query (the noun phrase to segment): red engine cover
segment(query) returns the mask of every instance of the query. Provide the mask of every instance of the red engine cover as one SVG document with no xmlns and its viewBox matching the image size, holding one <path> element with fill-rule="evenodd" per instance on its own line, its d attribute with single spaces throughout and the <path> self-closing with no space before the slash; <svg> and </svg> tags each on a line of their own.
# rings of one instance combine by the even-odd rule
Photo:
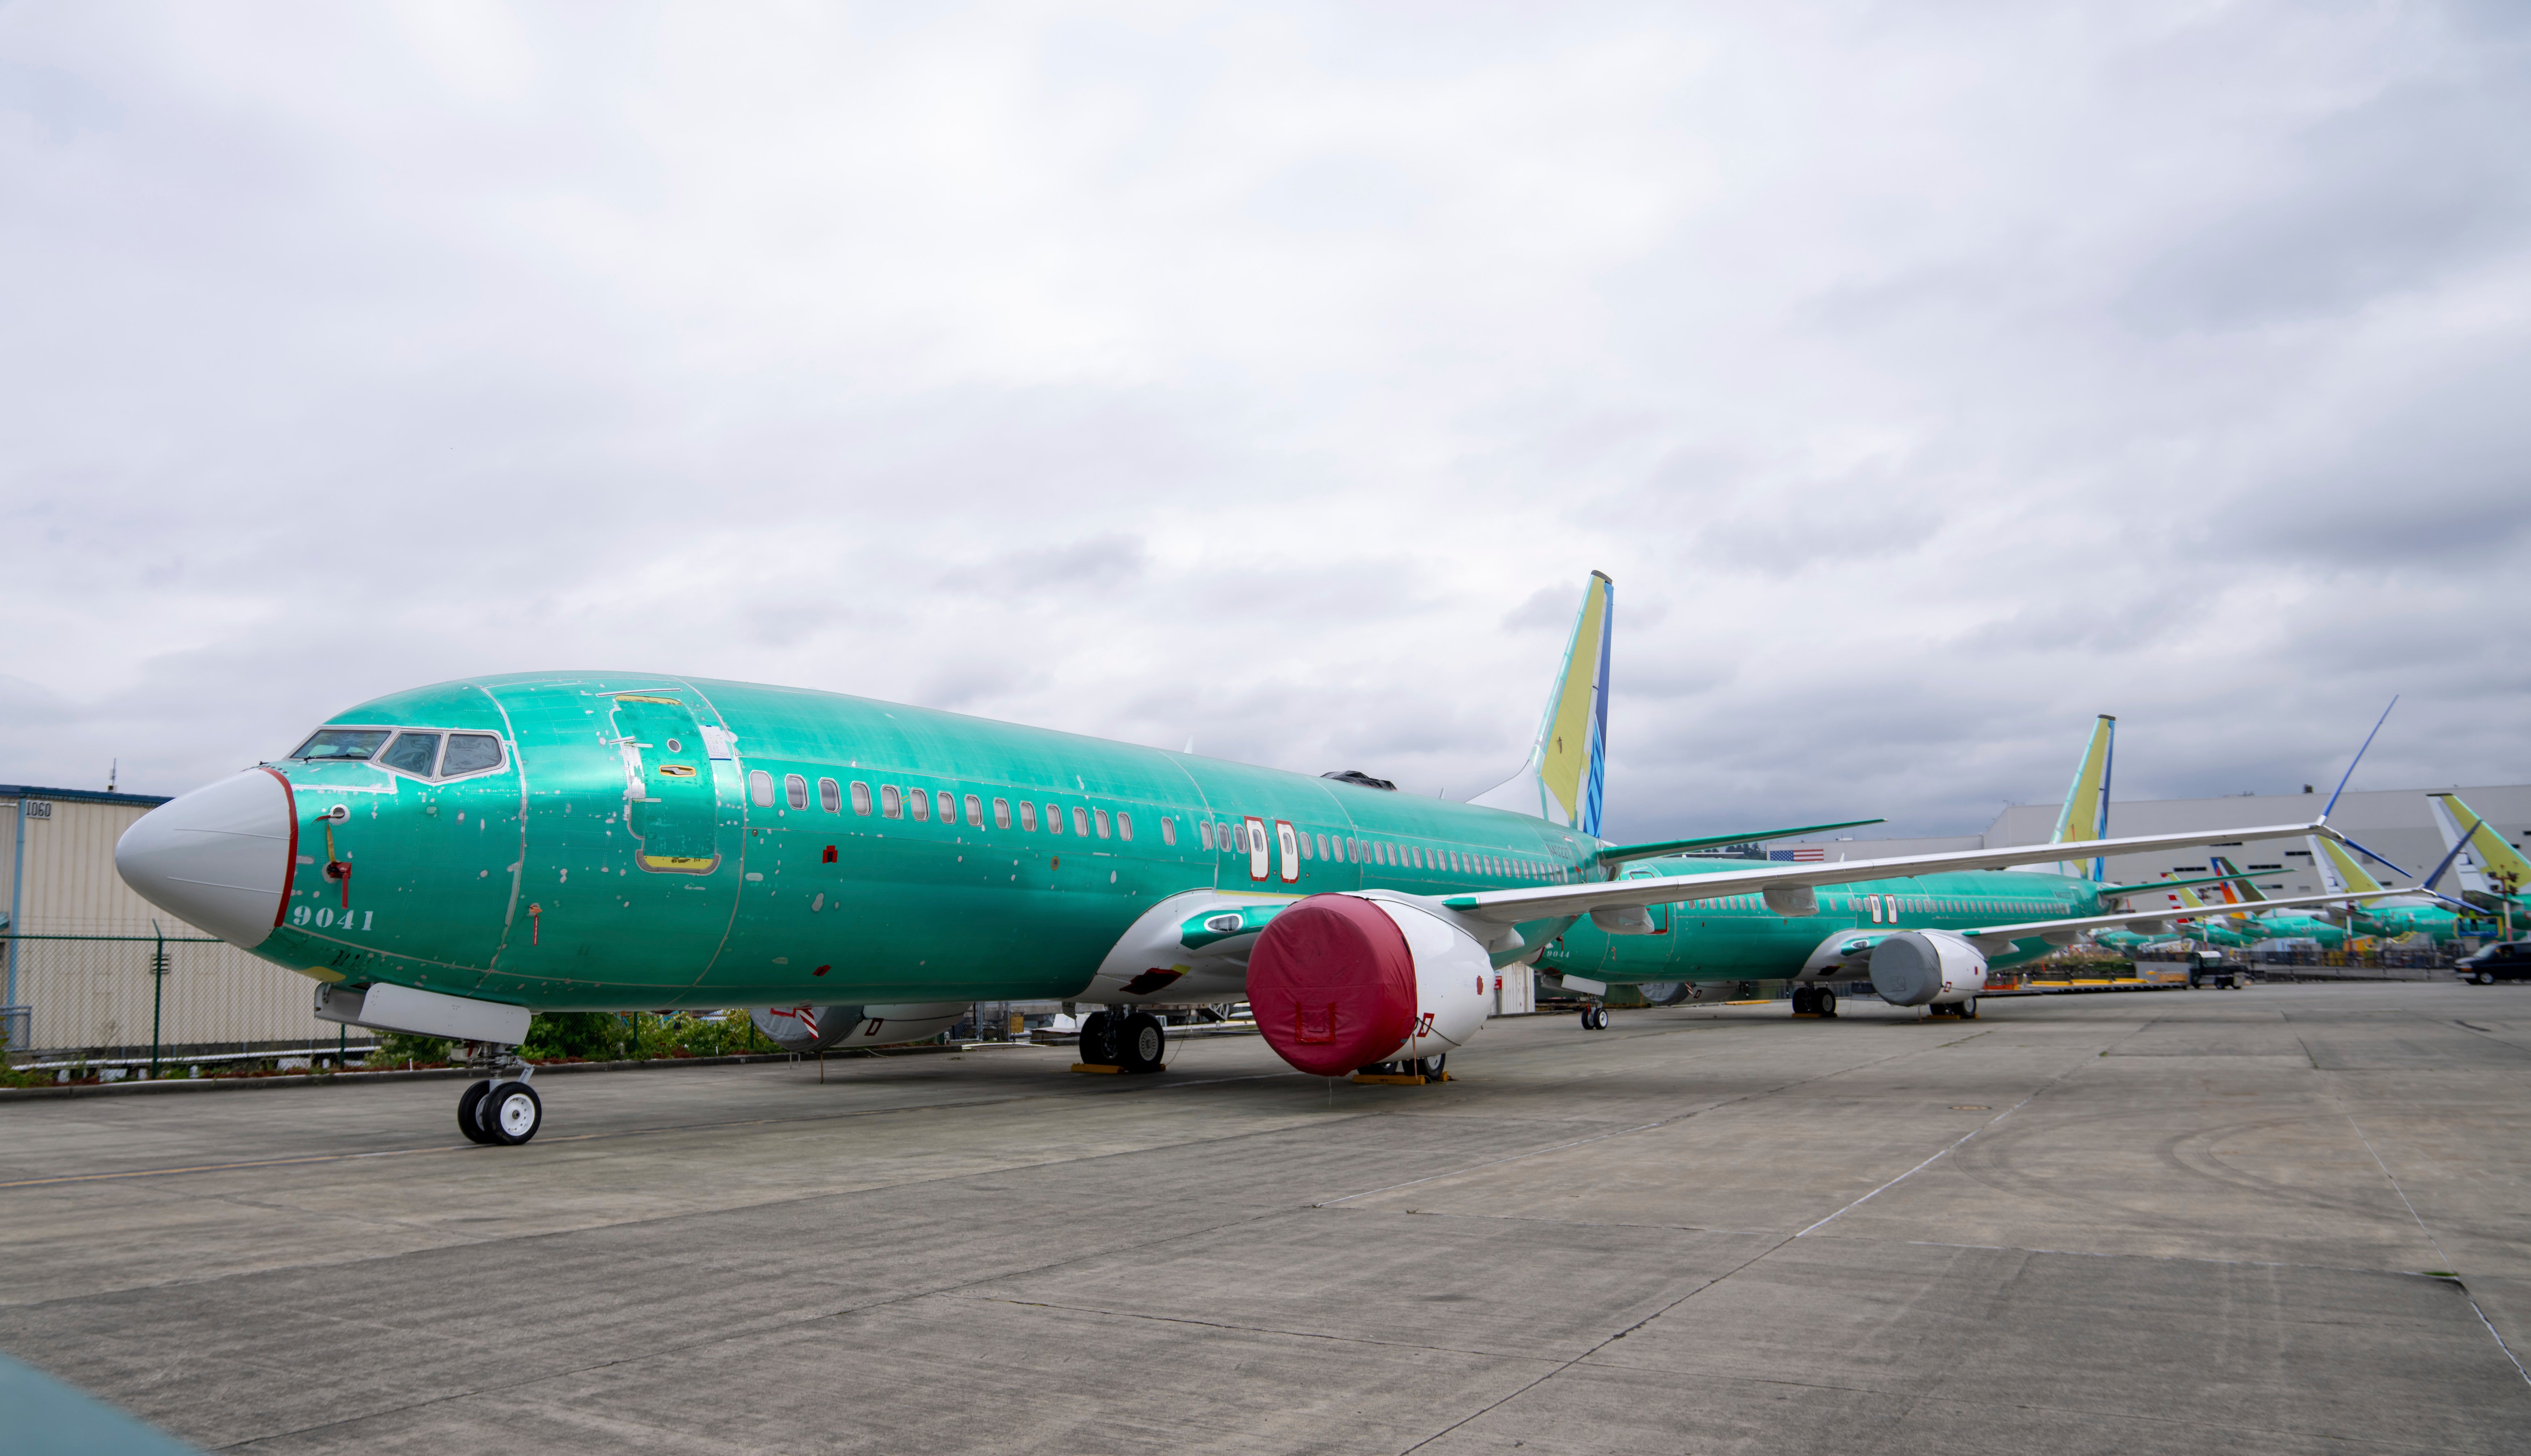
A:
<svg viewBox="0 0 2531 1456">
<path fill-rule="evenodd" d="M 1247 995 L 1264 1038 L 1291 1065 L 1312 1075 L 1340 1076 L 1394 1053 L 1415 1029 L 1416 985 L 1412 955 L 1402 930 L 1379 908 L 1355 896 L 1323 894 L 1305 898 L 1277 914 L 1261 934 L 1249 962 Z"/>
</svg>

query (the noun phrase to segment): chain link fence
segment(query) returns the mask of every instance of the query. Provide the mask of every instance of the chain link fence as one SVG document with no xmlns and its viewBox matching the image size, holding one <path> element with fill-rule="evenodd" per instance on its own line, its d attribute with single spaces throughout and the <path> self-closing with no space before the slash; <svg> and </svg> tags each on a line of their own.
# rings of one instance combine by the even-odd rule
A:
<svg viewBox="0 0 2531 1456">
<path fill-rule="evenodd" d="M 217 1061 L 276 1053 L 358 1054 L 373 1045 L 373 1037 L 313 1017 L 310 980 L 212 938 L 194 936 L 0 934 L 9 1003 L 0 1018 L 9 1059 L 20 1067 L 69 1062 L 97 1065 Z"/>
</svg>

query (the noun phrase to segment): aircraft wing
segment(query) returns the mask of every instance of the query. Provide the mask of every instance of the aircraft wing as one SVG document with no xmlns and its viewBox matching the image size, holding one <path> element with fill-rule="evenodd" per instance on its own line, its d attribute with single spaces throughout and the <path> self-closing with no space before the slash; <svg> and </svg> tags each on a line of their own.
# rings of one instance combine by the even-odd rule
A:
<svg viewBox="0 0 2531 1456">
<path fill-rule="evenodd" d="M 2041 936 L 2058 944 L 2070 944 L 2079 932 L 2146 923 L 2235 918 L 2239 911 L 2224 914 L 2184 907 L 2175 909 L 2032 922 L 1962 929 L 1958 931 L 1989 953 L 2005 950 L 2016 940 Z M 2260 902 L 2261 909 L 2327 905 L 2373 899 L 2400 893 L 2395 890 L 2381 890 L 2320 894 Z"/>
<path fill-rule="evenodd" d="M 1908 857 L 1829 863 L 1751 863 L 1748 869 L 1702 874 L 1503 889 L 1441 895 L 1436 903 L 1472 921 L 1508 926 L 1535 920 L 1611 912 L 1621 924 L 1601 920 L 1603 929 L 1628 929 L 1623 913 L 1652 905 L 1705 900 L 1754 892 L 1765 893 L 1771 906 L 1787 915 L 1814 913 L 1815 887 L 1953 871 L 1998 869 L 2033 862 L 2034 854 L 2066 861 L 2187 848 L 2233 841 L 2292 839 L 2316 833 L 2340 838 L 2333 827 L 2318 822 L 1949 852 Z"/>
</svg>

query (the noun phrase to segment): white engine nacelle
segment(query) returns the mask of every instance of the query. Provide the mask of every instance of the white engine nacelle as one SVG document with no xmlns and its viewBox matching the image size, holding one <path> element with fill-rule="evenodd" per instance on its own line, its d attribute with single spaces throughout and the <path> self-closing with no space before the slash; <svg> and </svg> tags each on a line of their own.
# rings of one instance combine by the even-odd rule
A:
<svg viewBox="0 0 2531 1456">
<path fill-rule="evenodd" d="M 1965 937 L 1945 929 L 1906 930 L 1883 937 L 1872 950 L 1868 971 L 1875 990 L 1886 1003 L 1902 1006 L 1961 1003 L 1974 997 L 1984 986 L 1988 972 L 1987 958 Z"/>
<path fill-rule="evenodd" d="M 1312 895 L 1280 911 L 1260 936 L 1249 962 L 1247 992 L 1262 1035 L 1289 1064 L 1312 1075 L 1338 1076 L 1379 1062 L 1439 1056 L 1468 1041 L 1488 1019 L 1494 971 L 1490 955 L 1460 924 L 1411 900 L 1376 892 Z"/>
</svg>

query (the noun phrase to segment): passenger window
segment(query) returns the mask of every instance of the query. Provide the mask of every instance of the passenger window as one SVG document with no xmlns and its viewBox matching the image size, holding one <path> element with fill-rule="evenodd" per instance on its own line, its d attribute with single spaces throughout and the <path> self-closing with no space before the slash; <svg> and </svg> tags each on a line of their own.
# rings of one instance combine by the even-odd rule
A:
<svg viewBox="0 0 2531 1456">
<path fill-rule="evenodd" d="M 408 732 L 399 735 L 391 747 L 375 760 L 388 767 L 426 777 L 433 771 L 438 755 L 440 736 L 434 733 L 420 734 Z"/>
<path fill-rule="evenodd" d="M 938 818 L 943 825 L 955 825 L 958 821 L 958 812 L 955 798 L 949 791 L 940 791 L 937 795 Z"/>
<path fill-rule="evenodd" d="M 753 805 L 761 808 L 772 808 L 774 788 L 771 776 L 767 771 L 759 770 L 750 772 L 750 792 Z"/>
<path fill-rule="evenodd" d="M 1160 821 L 1160 829 L 1162 840 L 1164 846 L 1176 846 L 1176 834 L 1173 817 L 1163 816 Z"/>
<path fill-rule="evenodd" d="M 1119 837 L 1122 841 L 1131 842 L 1134 836 L 1130 813 L 1125 812 L 1119 812 L 1116 817 Z"/>
<path fill-rule="evenodd" d="M 785 777 L 785 795 L 788 806 L 791 810 L 805 811 L 808 804 L 808 785 L 803 775 L 791 774 Z"/>
<path fill-rule="evenodd" d="M 1323 834 L 1315 835 L 1319 858 L 1323 861 L 1329 858 L 1329 837 Z"/>
<path fill-rule="evenodd" d="M 1089 822 L 1089 811 L 1081 806 L 1074 806 L 1072 810 L 1073 829 L 1076 834 L 1086 836 L 1091 832 Z"/>
<path fill-rule="evenodd" d="M 1007 830 L 1012 827 L 1012 815 L 1010 800 L 998 797 L 993 800 L 993 815 L 995 828 Z"/>
<path fill-rule="evenodd" d="M 903 817 L 904 796 L 898 787 L 893 785 L 883 785 L 880 792 L 882 815 L 891 819 Z"/>
<path fill-rule="evenodd" d="M 326 729 L 318 731 L 291 755 L 292 758 L 322 761 L 337 759 L 366 760 L 390 738 L 391 730 Z"/>
<path fill-rule="evenodd" d="M 1033 802 L 1023 800 L 1018 807 L 1020 829 L 1029 832 L 1035 832 L 1038 826 L 1036 808 Z"/>
<path fill-rule="evenodd" d="M 969 826 L 979 828 L 984 827 L 983 806 L 981 797 L 973 794 L 964 797 L 966 820 Z"/>
<path fill-rule="evenodd" d="M 838 783 L 830 778 L 820 778 L 818 785 L 820 807 L 825 812 L 838 813 L 841 809 L 841 793 Z"/>
<path fill-rule="evenodd" d="M 499 767 L 503 761 L 500 740 L 490 734 L 450 734 L 443 756 L 439 772 L 442 778 Z"/>
<path fill-rule="evenodd" d="M 1063 811 L 1061 805 L 1049 802 L 1045 807 L 1046 833 L 1057 835 L 1064 833 Z"/>
<path fill-rule="evenodd" d="M 872 793 L 866 782 L 854 781 L 851 785 L 851 795 L 854 812 L 859 815 L 868 816 L 872 812 Z"/>
<path fill-rule="evenodd" d="M 928 822 L 930 799 L 928 792 L 918 789 L 908 790 L 908 800 L 912 818 L 917 821 Z"/>
</svg>

